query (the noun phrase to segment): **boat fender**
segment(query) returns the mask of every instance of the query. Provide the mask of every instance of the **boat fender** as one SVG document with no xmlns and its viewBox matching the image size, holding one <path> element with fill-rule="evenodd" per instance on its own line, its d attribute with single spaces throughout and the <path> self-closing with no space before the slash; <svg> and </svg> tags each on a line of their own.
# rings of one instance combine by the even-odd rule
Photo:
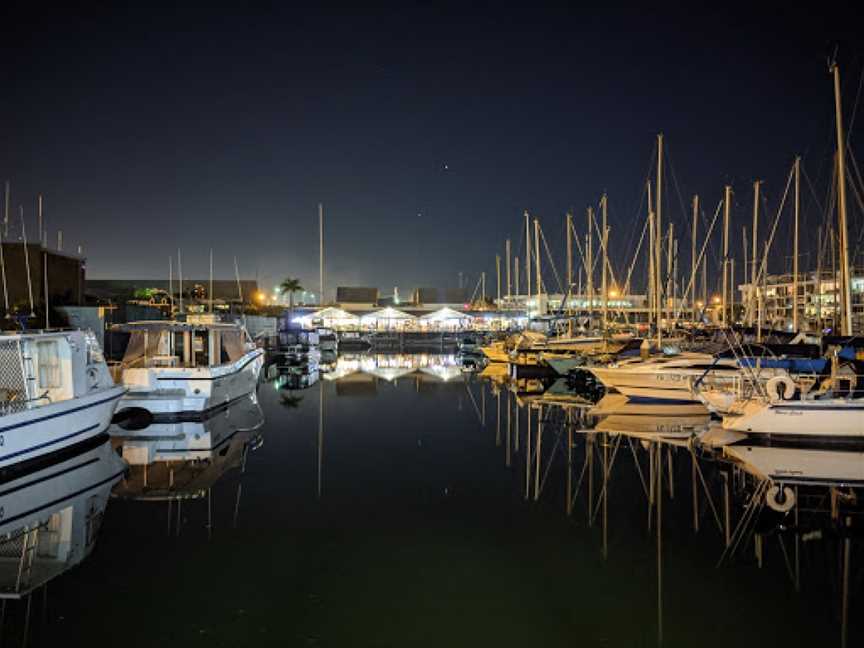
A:
<svg viewBox="0 0 864 648">
<path fill-rule="evenodd" d="M 789 376 L 781 375 L 769 379 L 766 384 L 766 391 L 771 401 L 789 400 L 795 392 L 796 386 L 794 381 Z"/>
<path fill-rule="evenodd" d="M 784 486 L 776 484 L 768 489 L 765 496 L 767 505 L 774 511 L 785 513 L 789 511 L 795 506 L 796 500 L 794 490 L 788 486 Z"/>
</svg>

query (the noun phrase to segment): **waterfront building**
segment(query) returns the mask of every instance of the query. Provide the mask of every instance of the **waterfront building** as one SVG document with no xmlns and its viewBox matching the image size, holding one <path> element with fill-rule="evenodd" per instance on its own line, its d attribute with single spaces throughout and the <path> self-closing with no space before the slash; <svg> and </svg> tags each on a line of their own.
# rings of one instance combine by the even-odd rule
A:
<svg viewBox="0 0 864 648">
<path fill-rule="evenodd" d="M 4 241 L 2 247 L 10 309 L 22 313 L 31 313 L 30 300 L 32 296 L 34 310 L 40 310 L 44 307 L 46 290 L 51 307 L 80 305 L 84 302 L 86 262 L 84 256 L 51 249 L 39 243 L 26 243 L 27 253 L 25 258 L 24 247 L 23 242 Z"/>
<path fill-rule="evenodd" d="M 760 304 L 763 311 L 763 327 L 792 331 L 794 310 L 797 304 L 799 315 L 799 329 L 808 332 L 816 332 L 828 330 L 839 330 L 841 316 L 840 307 L 840 279 L 830 271 L 799 273 L 797 295 L 794 295 L 794 279 L 793 274 L 769 275 L 756 292 L 756 304 Z M 850 285 L 852 300 L 852 332 L 856 335 L 864 335 L 864 267 L 852 269 Z M 742 284 L 738 287 L 743 305 L 753 298 L 751 284 Z"/>
<path fill-rule="evenodd" d="M 98 304 L 130 304 L 153 307 L 167 311 L 170 305 L 171 298 L 169 290 L 174 292 L 175 307 L 179 301 L 179 281 L 176 277 L 169 287 L 169 279 L 86 279 L 85 291 L 89 300 Z M 227 310 L 234 306 L 261 305 L 262 298 L 266 297 L 259 289 L 257 280 L 235 280 L 214 279 L 212 283 L 214 308 Z M 209 279 L 183 279 L 184 307 L 193 312 L 209 305 L 210 296 L 208 292 L 211 283 Z"/>
</svg>

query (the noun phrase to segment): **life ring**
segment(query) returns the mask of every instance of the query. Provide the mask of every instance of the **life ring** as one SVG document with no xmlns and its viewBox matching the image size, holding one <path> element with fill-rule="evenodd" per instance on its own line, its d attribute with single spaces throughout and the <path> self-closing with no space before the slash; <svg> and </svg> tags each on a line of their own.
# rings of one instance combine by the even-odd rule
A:
<svg viewBox="0 0 864 648">
<path fill-rule="evenodd" d="M 785 513 L 789 511 L 795 506 L 796 500 L 794 491 L 791 487 L 775 484 L 768 489 L 765 496 L 767 505 L 774 511 Z"/>
<path fill-rule="evenodd" d="M 768 380 L 766 384 L 766 393 L 771 401 L 789 400 L 795 392 L 796 388 L 795 382 L 788 375 L 779 375 Z"/>
</svg>

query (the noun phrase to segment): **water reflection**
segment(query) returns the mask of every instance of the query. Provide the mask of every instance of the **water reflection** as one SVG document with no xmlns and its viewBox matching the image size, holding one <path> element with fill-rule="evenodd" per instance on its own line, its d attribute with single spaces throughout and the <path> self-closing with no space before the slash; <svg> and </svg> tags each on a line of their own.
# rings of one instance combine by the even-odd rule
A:
<svg viewBox="0 0 864 648">
<path fill-rule="evenodd" d="M 102 435 L 82 446 L 77 446 L 52 461 L 17 474 L 5 472 L 0 484 L 0 603 L 0 640 L 14 640 L 26 644 L 30 637 L 31 595 L 39 589 L 47 596 L 48 583 L 80 563 L 92 553 L 96 543 L 112 486 L 120 480 L 126 468 L 125 463 L 114 453 L 106 436 Z M 6 610 L 9 599 L 25 599 L 24 609 Z"/>
<path fill-rule="evenodd" d="M 715 547 L 716 566 L 725 567 L 753 564 L 760 570 L 769 561 L 783 572 L 794 591 L 801 592 L 802 582 L 835 583 L 831 607 L 836 617 L 838 642 L 845 646 L 849 634 L 850 602 L 860 590 L 864 570 L 852 560 L 861 549 L 859 528 L 864 518 L 861 489 L 864 485 L 864 452 L 861 447 L 800 447 L 771 445 L 770 439 L 750 439 L 744 434 L 728 435 L 701 405 L 632 402 L 620 394 L 607 394 L 596 403 L 560 379 L 541 394 L 524 395 L 521 384 L 507 376 L 491 375 L 487 383 L 490 393 L 505 396 L 505 417 L 496 430 L 496 445 L 500 445 L 504 425 L 506 442 L 505 466 L 520 465 L 511 458 L 519 452 L 520 425 L 523 430 L 523 499 L 561 501 L 566 515 L 581 517 L 588 528 L 600 525 L 600 554 L 605 560 L 611 553 L 610 491 L 614 490 L 634 514 L 634 496 L 643 499 L 642 521 L 655 547 L 656 608 L 655 623 L 657 645 L 664 644 L 670 610 L 663 603 L 671 597 L 664 590 L 667 552 L 680 550 L 664 547 L 664 527 L 680 524 L 684 501 L 689 501 L 692 533 Z M 803 577 L 805 542 L 811 568 L 827 567 L 827 572 Z M 561 484 L 564 497 L 559 500 L 556 481 Z M 664 511 L 664 502 L 672 510 L 673 520 Z M 713 536 L 704 536 L 705 526 L 714 530 Z"/>
<path fill-rule="evenodd" d="M 117 450 L 130 466 L 127 474 L 114 490 L 114 497 L 130 499 L 157 501 L 203 498 L 208 495 L 212 486 L 230 470 L 245 465 L 246 454 L 261 445 L 262 441 L 258 431 L 264 423 L 264 417 L 256 395 L 252 393 L 201 421 L 183 421 L 153 424 L 140 430 L 130 431 L 112 427 L 112 441 Z"/>
<path fill-rule="evenodd" d="M 717 429 L 700 407 L 635 404 L 612 393 L 599 401 L 591 389 L 575 389 L 572 381 L 512 375 L 499 367 L 474 373 L 452 355 L 360 355 L 320 364 L 317 382 L 303 379 L 303 372 L 278 373 L 254 397 L 203 422 L 152 426 L 135 432 L 116 430 L 115 447 L 130 464 L 127 478 L 107 482 L 99 507 L 116 481 L 99 553 L 52 588 L 55 606 L 68 620 L 53 626 L 78 644 L 104 626 L 107 644 L 134 625 L 139 645 L 273 642 L 302 645 L 411 645 L 422 626 L 431 646 L 445 644 L 457 633 L 462 643 L 508 645 L 749 645 L 756 636 L 765 645 L 837 645 L 844 630 L 851 641 L 861 636 L 861 620 L 854 613 L 862 592 L 861 542 L 854 534 L 862 518 L 860 491 L 864 479 L 861 449 L 769 446 Z M 158 622 L 138 623 L 157 589 L 163 605 Z M 127 585 L 121 595 L 103 583 L 120 565 Z M 267 452 L 255 453 L 255 470 L 243 471 L 250 453 L 265 435 Z M 121 467 L 120 458 L 106 447 L 106 459 Z"/>
</svg>

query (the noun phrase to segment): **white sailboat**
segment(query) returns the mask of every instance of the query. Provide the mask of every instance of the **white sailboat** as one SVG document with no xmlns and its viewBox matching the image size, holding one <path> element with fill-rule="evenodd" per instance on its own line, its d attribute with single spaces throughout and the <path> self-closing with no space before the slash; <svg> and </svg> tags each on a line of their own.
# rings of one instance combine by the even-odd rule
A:
<svg viewBox="0 0 864 648">
<path fill-rule="evenodd" d="M 736 402 L 729 413 L 723 419 L 723 428 L 747 433 L 820 438 L 853 438 L 864 439 L 864 398 L 851 398 L 814 397 L 801 400 L 782 400 L 772 401 L 765 398 L 756 398 L 749 400 Z"/>
<path fill-rule="evenodd" d="M 263 365 L 264 351 L 256 346 L 240 324 L 215 322 L 208 319 L 194 320 L 188 321 L 150 321 L 116 325 L 113 330 L 130 333 L 130 340 L 122 361 L 117 369 L 127 392 L 118 406 L 118 419 L 144 409 L 152 415 L 193 418 L 199 417 L 209 410 L 226 405 L 254 391 Z"/>
<path fill-rule="evenodd" d="M 98 343 L 92 333 L 74 330 L 52 332 L 12 333 L 0 335 L 0 470 L 49 455 L 87 441 L 105 432 L 124 389 L 114 384 Z"/>
<path fill-rule="evenodd" d="M 831 438 L 858 439 L 864 438 L 864 397 L 860 397 L 862 376 L 837 376 L 836 355 L 830 384 L 815 394 L 800 388 L 800 400 L 785 400 L 786 394 L 779 398 L 765 396 L 736 402 L 722 422 L 724 428 L 742 432 L 827 439 Z M 846 184 L 845 157 L 847 145 L 843 129 L 839 70 L 835 62 L 830 67 L 833 79 L 835 107 L 837 175 L 837 208 L 840 249 L 841 323 L 841 334 L 850 338 L 853 333 L 853 311 L 850 288 L 850 272 L 846 202 Z M 849 382 L 846 389 L 838 390 L 839 382 L 845 379 Z"/>
</svg>

